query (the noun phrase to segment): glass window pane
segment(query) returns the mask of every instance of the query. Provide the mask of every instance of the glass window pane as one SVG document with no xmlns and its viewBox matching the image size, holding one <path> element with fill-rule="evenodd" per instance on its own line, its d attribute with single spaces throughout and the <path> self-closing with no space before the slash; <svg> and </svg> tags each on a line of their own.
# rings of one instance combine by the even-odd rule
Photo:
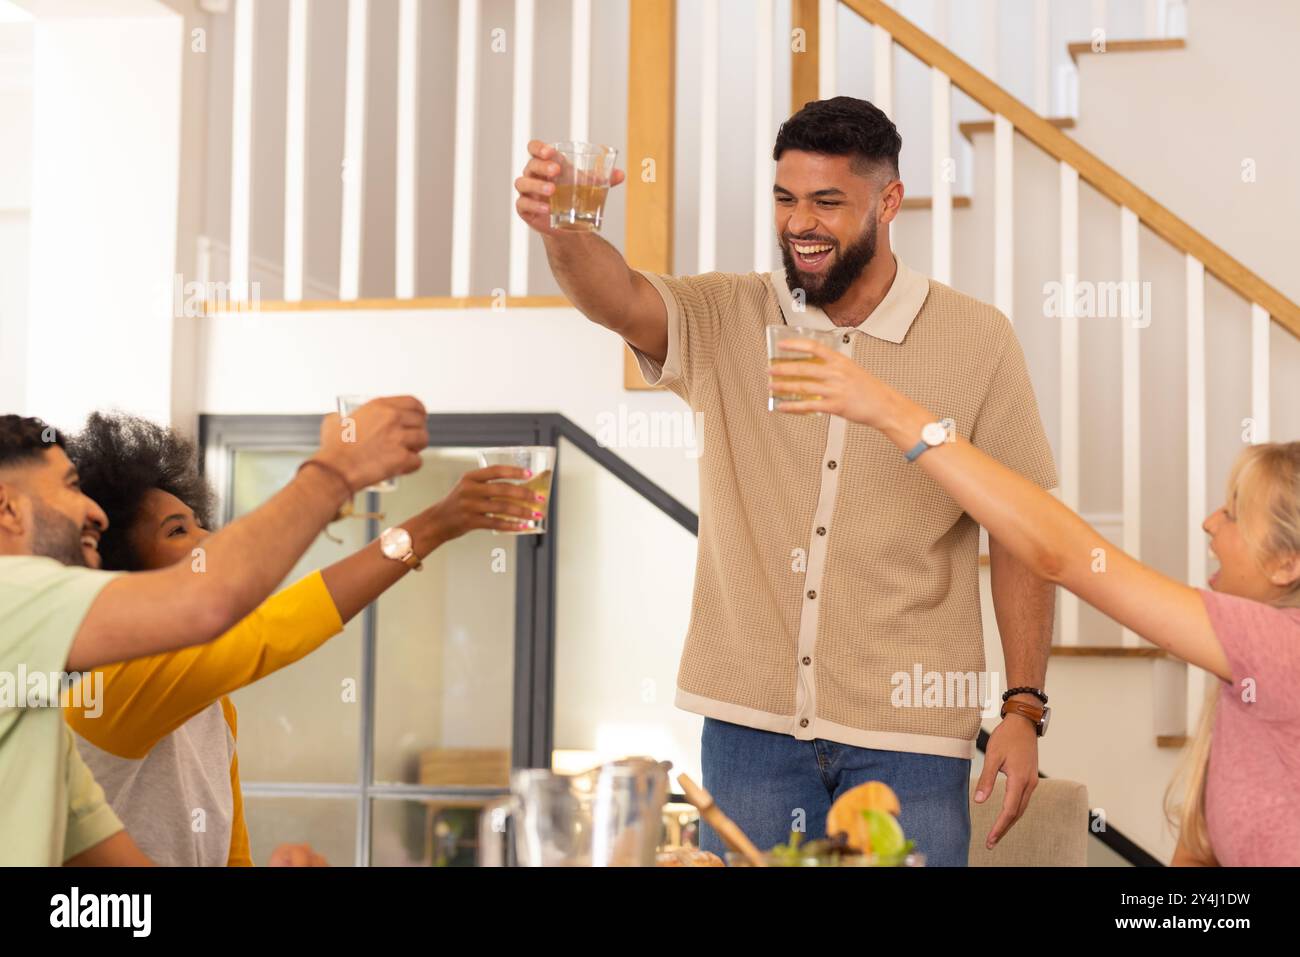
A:
<svg viewBox="0 0 1300 957">
<path fill-rule="evenodd" d="M 697 539 L 576 447 L 562 439 L 557 476 L 561 491 L 557 548 L 555 749 L 553 764 L 557 769 L 574 770 L 600 761 L 639 753 L 674 762 L 674 775 L 683 771 L 699 780 L 700 717 L 675 708 L 676 673 L 689 620 Z"/>
<path fill-rule="evenodd" d="M 424 570 L 409 576 L 379 599 L 376 678 L 375 781 L 380 782 L 504 787 L 507 783 L 512 737 L 515 609 L 516 547 L 534 547 L 530 539 L 477 530 L 436 550 L 424 563 Z M 479 466 L 474 449 L 427 449 L 422 470 L 401 478 L 397 491 L 382 497 L 388 522 L 399 522 L 434 504 L 451 490 L 462 474 Z"/>
<path fill-rule="evenodd" d="M 476 862 L 479 811 L 485 801 L 478 799 L 386 799 L 372 800 L 372 866 L 438 866 L 447 867 L 474 866 Z"/>
<path fill-rule="evenodd" d="M 303 659 L 231 695 L 239 714 L 239 757 L 242 780 L 265 781 L 351 783 L 359 779 L 362 617 L 358 615 L 342 632 Z M 311 449 L 280 451 L 245 450 L 235 453 L 233 469 L 233 513 L 236 518 L 259 506 L 289 481 Z M 347 556 L 366 545 L 365 521 L 351 519 L 333 524 L 328 530 L 341 544 L 321 535 L 288 577 L 285 585 Z"/>
<path fill-rule="evenodd" d="M 245 797 L 245 808 L 252 859 L 256 866 L 268 866 L 274 849 L 283 844 L 308 844 L 332 866 L 356 866 L 356 837 L 358 802 L 352 798 L 322 797 Z"/>
</svg>

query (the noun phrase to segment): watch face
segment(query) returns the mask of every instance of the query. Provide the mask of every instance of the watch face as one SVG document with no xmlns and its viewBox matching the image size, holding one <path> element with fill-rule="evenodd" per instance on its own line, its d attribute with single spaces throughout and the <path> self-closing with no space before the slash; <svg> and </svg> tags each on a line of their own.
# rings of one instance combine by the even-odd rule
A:
<svg viewBox="0 0 1300 957">
<path fill-rule="evenodd" d="M 926 424 L 922 431 L 922 439 L 930 446 L 936 446 L 942 444 L 947 438 L 947 430 L 938 422 Z"/>
<path fill-rule="evenodd" d="M 1042 718 L 1040 724 L 1040 728 L 1039 737 L 1046 733 L 1050 719 L 1051 711 L 1050 707 L 1044 707 Z"/>
<path fill-rule="evenodd" d="M 411 551 L 411 538 L 408 531 L 399 527 L 387 529 L 380 537 L 381 552 L 390 559 L 400 560 Z"/>
</svg>

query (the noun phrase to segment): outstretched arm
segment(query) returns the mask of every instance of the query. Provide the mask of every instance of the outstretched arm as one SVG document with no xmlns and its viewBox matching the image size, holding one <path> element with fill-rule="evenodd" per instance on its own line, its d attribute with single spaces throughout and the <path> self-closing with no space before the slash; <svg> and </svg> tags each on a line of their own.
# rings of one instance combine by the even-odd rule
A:
<svg viewBox="0 0 1300 957">
<path fill-rule="evenodd" d="M 312 458 L 317 467 L 305 470 L 261 507 L 212 536 L 204 545 L 207 560 L 201 575 L 183 563 L 166 569 L 120 576 L 102 589 L 81 624 L 67 659 L 68 670 L 77 671 L 209 641 L 225 632 L 262 602 L 285 576 L 344 502 L 366 484 L 420 468 L 419 452 L 428 444 L 424 406 L 412 397 L 373 400 L 354 413 L 355 435 L 342 429 L 338 415 L 327 416 L 322 425 L 320 450 Z"/>
<path fill-rule="evenodd" d="M 102 749 L 124 758 L 144 758 L 156 743 L 217 700 L 302 659 L 340 631 L 341 627 L 411 570 L 405 563 L 384 557 L 377 541 L 274 595 L 215 641 L 104 667 L 102 714 L 79 707 L 65 707 L 65 717 L 73 730 Z M 526 479 L 524 470 L 506 466 L 495 466 L 466 473 L 444 499 L 400 525 L 411 534 L 415 554 L 422 560 L 441 545 L 474 529 L 519 530 L 519 522 L 537 517 L 537 495 L 528 488 L 501 481 Z"/>
<path fill-rule="evenodd" d="M 443 544 L 474 530 L 519 531 L 523 523 L 539 517 L 542 496 L 521 485 L 508 484 L 506 480 L 519 481 L 528 477 L 523 469 L 507 466 L 492 466 L 465 473 L 447 497 L 400 525 L 410 533 L 415 554 L 422 560 Z M 323 569 L 322 577 L 342 621 L 346 623 L 407 573 L 410 569 L 404 563 L 384 558 L 376 541 L 350 556 Z"/>
<path fill-rule="evenodd" d="M 529 143 L 530 159 L 515 184 L 519 197 L 516 203 L 517 214 L 534 230 L 542 235 L 550 267 L 563 292 L 578 310 L 591 320 L 619 334 L 626 342 L 661 364 L 666 360 L 668 349 L 668 315 L 662 299 L 646 279 L 630 267 L 616 248 L 595 233 L 567 232 L 550 228 L 550 198 L 556 188 L 555 179 L 561 174 L 561 159 L 551 145 L 535 140 Z M 615 170 L 611 179 L 611 187 L 624 181 L 624 172 Z"/>
<path fill-rule="evenodd" d="M 1198 591 L 1144 565 L 1122 551 L 1047 492 L 959 437 L 925 452 L 916 463 L 999 542 L 1040 577 L 1060 585 L 1147 640 L 1225 680 L 1231 680 L 1228 662 Z M 825 397 L 820 400 L 782 404 L 782 412 L 829 412 L 878 429 L 903 452 L 916 445 L 923 427 L 938 417 L 893 389 L 848 358 L 811 342 L 797 348 L 821 356 L 823 363 L 783 363 L 771 367 L 773 376 L 810 381 L 813 386 L 803 391 Z"/>
</svg>

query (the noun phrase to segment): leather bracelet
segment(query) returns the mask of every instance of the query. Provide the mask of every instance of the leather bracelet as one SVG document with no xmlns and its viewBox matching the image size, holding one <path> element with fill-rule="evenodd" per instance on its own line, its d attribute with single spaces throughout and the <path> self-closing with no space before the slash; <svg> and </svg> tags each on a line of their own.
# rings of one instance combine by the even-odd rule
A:
<svg viewBox="0 0 1300 957">
<path fill-rule="evenodd" d="M 315 466 L 334 476 L 347 489 L 347 497 L 344 503 L 339 509 L 331 522 L 339 521 L 349 513 L 352 501 L 355 494 L 345 476 L 337 469 L 331 465 L 313 457 L 306 460 L 298 467 L 296 475 L 300 475 L 302 470 L 310 466 Z"/>
<path fill-rule="evenodd" d="M 1039 689 L 1028 687 L 1019 687 L 1010 689 L 1003 693 L 1002 700 L 1005 703 L 1013 696 L 1017 694 L 1030 694 L 1039 699 L 1045 707 L 1048 703 L 1048 698 L 1046 694 Z"/>
</svg>

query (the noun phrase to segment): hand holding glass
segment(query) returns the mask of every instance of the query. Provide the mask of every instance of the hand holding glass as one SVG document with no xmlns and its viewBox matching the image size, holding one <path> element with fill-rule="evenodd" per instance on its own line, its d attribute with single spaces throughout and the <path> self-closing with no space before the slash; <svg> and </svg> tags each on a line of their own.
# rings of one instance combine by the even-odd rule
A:
<svg viewBox="0 0 1300 957">
<path fill-rule="evenodd" d="M 782 342 L 795 339 L 805 339 L 814 341 L 830 349 L 835 349 L 840 335 L 834 331 L 782 325 L 767 326 L 769 365 L 778 362 L 801 362 L 824 363 L 822 359 L 811 354 L 782 348 Z M 820 399 L 822 396 L 802 394 L 796 391 L 795 380 L 777 380 L 789 384 L 783 387 L 775 385 L 768 399 L 768 409 L 773 412 L 779 409 L 782 401 L 807 401 Z M 774 391 L 780 387 L 783 391 Z"/>
<path fill-rule="evenodd" d="M 551 229 L 578 231 L 599 231 L 603 220 L 604 207 L 615 169 L 617 150 L 606 146 L 577 142 L 560 142 L 553 145 L 555 152 L 554 160 L 561 166 L 561 173 L 553 180 L 554 192 L 550 195 Z"/>
<path fill-rule="evenodd" d="M 533 492 L 544 496 L 544 501 L 537 503 L 537 510 L 543 513 L 540 519 L 520 522 L 525 527 L 515 532 L 493 530 L 493 534 L 545 534 L 556 455 L 556 447 L 535 447 L 521 446 L 483 449 L 479 451 L 480 464 L 484 468 L 501 465 L 511 466 L 532 471 L 532 477 L 524 480 L 499 480 L 509 484 L 525 486 Z M 498 516 L 515 522 L 519 520 L 507 514 Z"/>
<path fill-rule="evenodd" d="M 371 401 L 373 397 L 362 395 L 339 395 L 337 399 L 338 409 L 342 427 L 346 430 L 350 427 L 355 429 L 355 423 L 352 419 L 353 413 L 362 406 Z M 396 491 L 398 484 L 396 478 L 390 478 L 375 485 L 367 487 L 364 492 L 388 493 Z"/>
</svg>

